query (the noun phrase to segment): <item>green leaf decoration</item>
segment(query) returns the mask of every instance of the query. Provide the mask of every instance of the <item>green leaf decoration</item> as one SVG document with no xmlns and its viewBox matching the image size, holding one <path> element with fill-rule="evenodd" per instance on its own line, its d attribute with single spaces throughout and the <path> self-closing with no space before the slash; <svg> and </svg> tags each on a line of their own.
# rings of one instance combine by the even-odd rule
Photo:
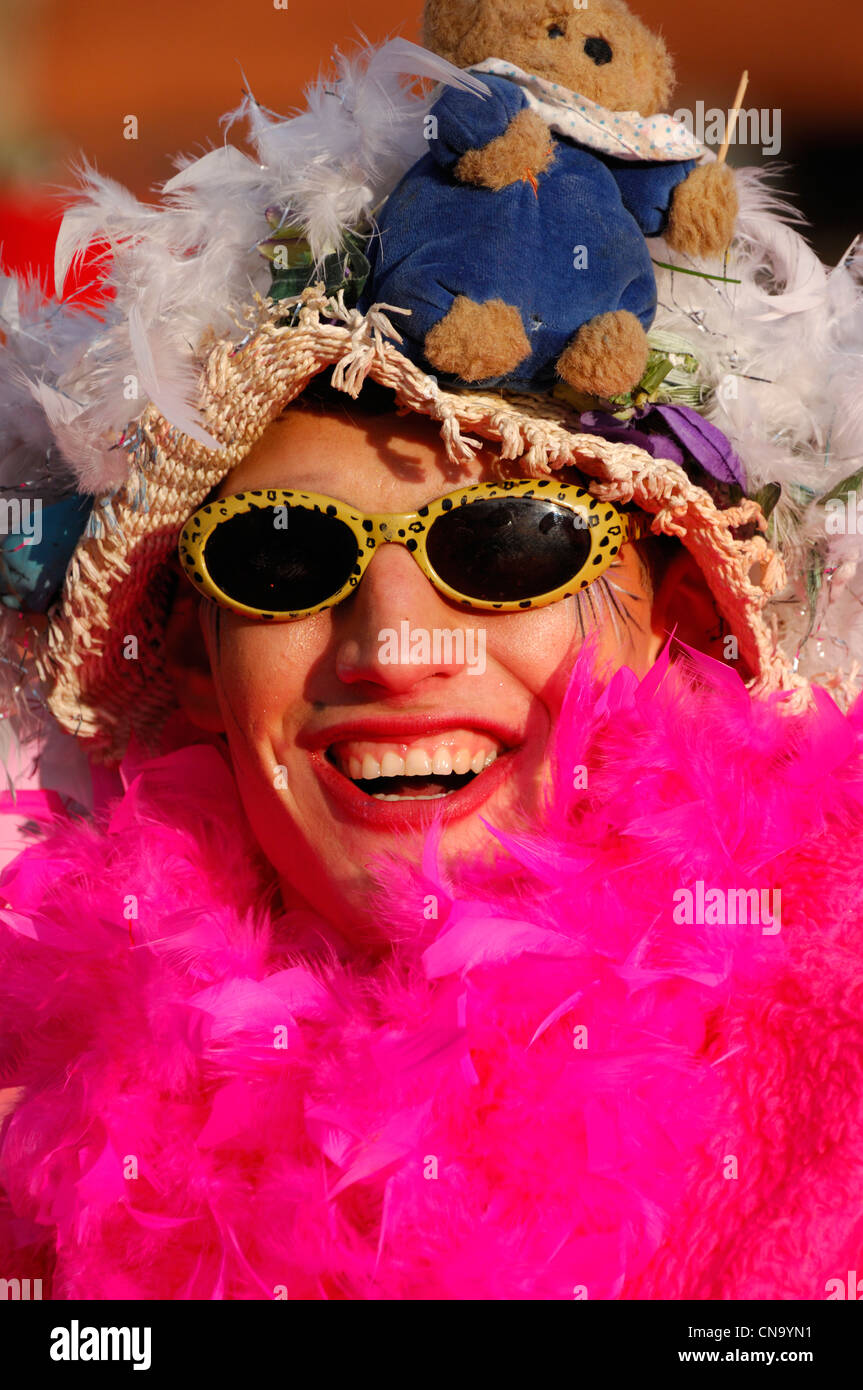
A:
<svg viewBox="0 0 863 1390">
<path fill-rule="evenodd" d="M 824 579 L 825 563 L 823 556 L 816 552 L 806 575 L 806 589 L 808 608 L 808 618 L 806 630 L 801 641 L 799 651 L 807 643 L 813 631 L 817 614 L 818 603 Z"/>
<path fill-rule="evenodd" d="M 639 390 L 644 392 L 649 396 L 655 392 L 672 368 L 672 363 L 664 355 L 652 350 L 649 355 L 647 367 L 639 385 Z"/>
<path fill-rule="evenodd" d="M 856 472 L 841 481 L 831 490 L 819 498 L 819 506 L 831 500 L 839 499 L 843 500 L 849 492 L 857 493 L 863 481 L 863 468 Z"/>
<path fill-rule="evenodd" d="M 258 250 L 271 264 L 272 279 L 268 297 L 276 302 L 299 295 L 310 284 L 323 280 L 326 295 L 334 296 L 343 290 L 345 305 L 350 308 L 356 305 L 370 273 L 370 263 L 365 253 L 370 238 L 359 233 L 344 232 L 341 247 L 316 264 L 302 228 L 295 224 L 282 222 L 278 209 L 267 209 L 267 218 L 272 234 L 258 245 Z"/>
<path fill-rule="evenodd" d="M 753 499 L 760 507 L 766 519 L 770 517 L 778 502 L 782 493 L 781 485 L 775 482 L 770 482 L 753 495 Z"/>
<path fill-rule="evenodd" d="M 659 261 L 651 258 L 656 266 L 668 270 L 701 278 L 729 283 L 740 284 L 742 280 L 731 277 L 713 274 Z"/>
<path fill-rule="evenodd" d="M 677 384 L 664 386 L 666 379 L 674 372 L 679 380 L 680 373 L 693 374 L 698 366 L 697 359 L 689 353 L 670 352 L 661 348 L 651 348 L 644 373 L 638 384 L 628 392 L 609 397 L 610 402 L 617 408 L 614 413 L 629 411 L 653 402 L 670 403 L 680 399 L 689 398 L 692 393 L 691 387 L 680 388 Z"/>
</svg>

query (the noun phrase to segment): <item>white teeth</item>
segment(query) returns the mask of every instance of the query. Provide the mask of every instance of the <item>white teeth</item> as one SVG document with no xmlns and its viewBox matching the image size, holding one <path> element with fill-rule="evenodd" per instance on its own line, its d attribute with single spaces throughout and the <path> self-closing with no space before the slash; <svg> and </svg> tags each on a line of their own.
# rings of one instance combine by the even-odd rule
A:
<svg viewBox="0 0 863 1390">
<path fill-rule="evenodd" d="M 372 801 L 442 801 L 443 796 L 449 796 L 451 792 L 443 791 L 436 791 L 432 796 L 390 796 L 389 792 L 381 791 L 372 791 L 371 797 Z"/>
<path fill-rule="evenodd" d="M 445 747 L 440 747 L 434 752 L 433 759 L 433 770 L 434 774 L 438 774 L 449 775 L 452 770 L 450 750 Z"/>
<path fill-rule="evenodd" d="M 426 776 L 432 773 L 432 761 L 428 754 L 422 749 L 411 749 L 408 753 L 405 763 L 405 775 L 410 776 Z"/>
<path fill-rule="evenodd" d="M 497 749 L 484 749 L 472 755 L 469 749 L 462 748 L 455 751 L 449 746 L 438 746 L 430 755 L 424 748 L 411 748 L 404 759 L 391 749 L 385 752 L 380 760 L 370 753 L 365 753 L 361 758 L 355 755 L 346 756 L 341 770 L 354 781 L 407 776 L 412 777 L 462 775 L 472 772 L 478 774 L 493 763 L 498 756 Z"/>
</svg>

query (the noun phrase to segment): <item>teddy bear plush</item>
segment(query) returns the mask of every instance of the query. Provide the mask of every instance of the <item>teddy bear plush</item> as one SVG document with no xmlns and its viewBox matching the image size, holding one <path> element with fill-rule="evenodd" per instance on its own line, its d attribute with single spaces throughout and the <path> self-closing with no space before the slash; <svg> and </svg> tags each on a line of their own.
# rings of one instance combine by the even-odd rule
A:
<svg viewBox="0 0 863 1390">
<path fill-rule="evenodd" d="M 697 258 L 721 253 L 730 242 L 738 209 L 732 173 L 722 164 L 677 157 L 680 129 L 668 116 L 649 121 L 666 108 L 675 83 L 672 64 L 664 44 L 619 0 L 591 0 L 583 7 L 554 0 L 428 0 L 424 13 L 424 45 L 483 81 L 489 95 L 447 87 L 426 120 L 429 151 L 408 171 L 381 209 L 370 254 L 372 273 L 363 298 L 408 308 L 404 349 L 415 361 L 452 381 L 538 390 L 561 378 L 579 392 L 608 399 L 637 385 L 648 361 L 647 335 L 656 310 L 656 284 L 645 238 L 662 234 L 672 249 Z"/>
</svg>

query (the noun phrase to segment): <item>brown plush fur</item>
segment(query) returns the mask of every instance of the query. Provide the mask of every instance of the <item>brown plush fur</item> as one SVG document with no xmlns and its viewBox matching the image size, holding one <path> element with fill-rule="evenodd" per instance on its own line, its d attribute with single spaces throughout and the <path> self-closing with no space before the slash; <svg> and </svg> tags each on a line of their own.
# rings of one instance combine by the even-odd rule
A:
<svg viewBox="0 0 863 1390">
<path fill-rule="evenodd" d="M 630 311 L 620 310 L 598 316 L 582 327 L 557 361 L 558 374 L 571 386 L 590 395 L 604 398 L 627 391 L 641 379 L 647 363 L 648 349 L 647 337 L 639 320 Z"/>
<path fill-rule="evenodd" d="M 638 111 L 647 117 L 667 108 L 674 86 L 673 65 L 663 42 L 630 12 L 623 0 L 590 0 L 586 8 L 578 10 L 567 0 L 425 0 L 423 37 L 426 46 L 464 69 L 489 57 L 501 58 L 613 110 Z M 438 369 L 456 374 L 466 381 L 478 381 L 511 371 L 530 351 L 519 312 L 499 299 L 480 305 L 461 295 L 447 315 L 426 337 L 426 356 Z M 577 391 L 604 398 L 630 390 L 642 377 L 648 358 L 647 336 L 639 321 L 628 311 L 604 313 L 582 327 L 557 361 L 558 373 Z M 698 166 L 674 192 L 667 241 L 675 251 L 701 258 L 721 254 L 732 238 L 738 207 L 732 171 L 716 165 Z M 480 150 L 467 151 L 455 168 L 458 179 L 494 190 L 546 169 L 553 158 L 547 128 L 537 114 L 526 110 L 516 116 L 505 133 Z M 584 51 L 589 38 L 603 39 L 613 52 L 609 61 L 598 63 Z"/>
<path fill-rule="evenodd" d="M 455 374 L 465 381 L 480 381 L 510 372 L 530 354 L 530 346 L 518 309 L 498 299 L 479 304 L 465 296 L 459 294 L 445 317 L 430 330 L 425 339 L 425 354 L 429 362 L 440 371 Z"/>
<path fill-rule="evenodd" d="M 721 254 L 727 247 L 733 235 L 739 204 L 732 171 L 725 165 L 710 164 L 696 168 L 676 190 L 672 202 L 666 239 L 671 248 L 681 253 L 703 258 Z"/>
<path fill-rule="evenodd" d="M 494 139 L 481 150 L 471 150 L 460 159 L 455 167 L 456 176 L 463 182 L 475 184 L 497 191 L 531 174 L 537 175 L 545 171 L 554 159 L 554 147 L 548 127 L 537 112 L 525 108 L 513 118 L 504 134 Z"/>
<path fill-rule="evenodd" d="M 424 13 L 424 45 L 463 68 L 491 57 L 505 58 L 525 70 L 578 92 L 612 110 L 637 110 L 647 116 L 666 108 L 674 86 L 674 66 L 661 38 L 651 33 L 621 0 L 590 0 L 586 9 L 574 9 L 571 0 L 461 0 L 427 0 Z M 584 43 L 592 37 L 605 39 L 613 51 L 613 60 L 600 66 L 584 53 Z M 564 31 L 561 37 L 550 37 L 548 30 L 554 26 Z"/>
</svg>

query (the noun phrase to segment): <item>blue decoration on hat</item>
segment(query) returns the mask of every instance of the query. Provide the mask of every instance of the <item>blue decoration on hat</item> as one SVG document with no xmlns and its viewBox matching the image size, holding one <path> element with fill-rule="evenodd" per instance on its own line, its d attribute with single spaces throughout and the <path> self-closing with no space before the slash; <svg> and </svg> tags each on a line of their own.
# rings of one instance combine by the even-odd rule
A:
<svg viewBox="0 0 863 1390">
<path fill-rule="evenodd" d="M 60 591 L 74 549 L 83 532 L 93 504 L 92 496 L 75 495 L 44 505 L 40 499 L 25 499 L 33 504 L 30 519 L 33 524 L 8 533 L 0 538 L 0 602 L 8 608 L 34 613 L 46 612 Z"/>
</svg>

